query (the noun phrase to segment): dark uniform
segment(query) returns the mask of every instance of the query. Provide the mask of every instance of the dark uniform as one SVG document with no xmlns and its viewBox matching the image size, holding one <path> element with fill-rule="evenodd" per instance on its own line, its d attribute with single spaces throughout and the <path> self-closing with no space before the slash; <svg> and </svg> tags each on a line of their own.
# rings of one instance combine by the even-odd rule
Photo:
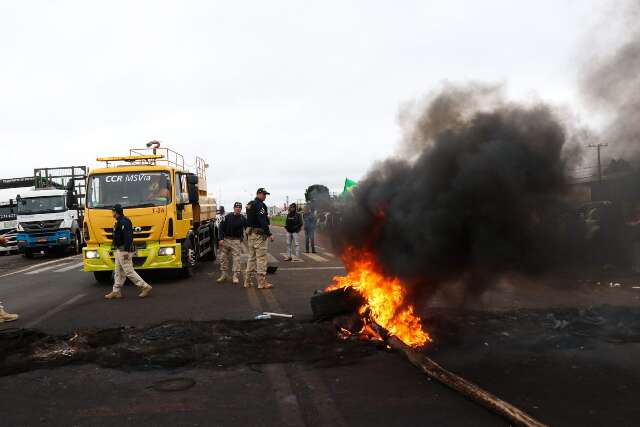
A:
<svg viewBox="0 0 640 427">
<path fill-rule="evenodd" d="M 221 248 L 221 254 L 220 267 L 222 274 L 216 282 L 220 283 L 224 282 L 228 277 L 229 264 L 232 264 L 233 278 L 233 284 L 239 283 L 239 277 L 241 265 L 241 245 L 244 235 L 244 231 L 247 226 L 247 219 L 240 213 L 233 212 L 226 215 L 219 226 L 219 236 L 221 241 L 224 241 Z M 233 209 L 237 207 L 241 209 L 242 205 L 237 201 Z"/>
<path fill-rule="evenodd" d="M 110 299 L 122 298 L 121 289 L 128 277 L 134 285 L 141 289 L 140 297 L 146 297 L 152 289 L 137 273 L 134 269 L 133 264 L 133 256 L 135 249 L 133 242 L 133 229 L 131 221 L 123 213 L 123 208 L 119 205 L 115 205 L 113 210 L 117 215 L 116 222 L 113 229 L 113 235 L 112 248 L 115 252 L 114 284 L 112 292 L 106 295 L 105 298 Z"/>
<path fill-rule="evenodd" d="M 255 276 L 260 289 L 270 288 L 273 286 L 266 282 L 268 239 L 271 235 L 269 227 L 269 220 L 267 212 L 267 207 L 257 196 L 253 201 L 249 202 L 246 207 L 247 219 L 248 248 L 249 254 L 245 276 L 244 287 L 251 287 L 253 277 Z M 269 194 L 264 188 L 260 188 L 257 192 L 267 195 Z"/>
</svg>

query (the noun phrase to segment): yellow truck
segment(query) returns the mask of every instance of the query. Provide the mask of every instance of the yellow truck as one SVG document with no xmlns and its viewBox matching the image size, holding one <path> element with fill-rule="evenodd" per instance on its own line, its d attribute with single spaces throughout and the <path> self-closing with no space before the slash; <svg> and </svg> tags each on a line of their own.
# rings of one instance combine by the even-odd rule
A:
<svg viewBox="0 0 640 427">
<path fill-rule="evenodd" d="M 167 148 L 161 148 L 157 141 L 151 141 L 144 149 L 131 149 L 128 156 L 98 158 L 106 167 L 92 169 L 87 177 L 87 190 L 83 230 L 86 246 L 83 250 L 84 271 L 92 272 L 99 283 L 111 282 L 115 261 L 112 243 L 114 221 L 111 210 L 115 204 L 123 205 L 125 215 L 132 220 L 136 251 L 133 257 L 134 268 L 143 270 L 158 269 L 173 269 L 188 277 L 193 274 L 193 269 L 201 260 L 214 261 L 217 255 L 218 235 L 215 219 L 217 206 L 215 199 L 207 197 L 206 172 L 208 166 L 201 157 L 196 158 L 195 171 L 187 170 L 183 156 Z"/>
</svg>

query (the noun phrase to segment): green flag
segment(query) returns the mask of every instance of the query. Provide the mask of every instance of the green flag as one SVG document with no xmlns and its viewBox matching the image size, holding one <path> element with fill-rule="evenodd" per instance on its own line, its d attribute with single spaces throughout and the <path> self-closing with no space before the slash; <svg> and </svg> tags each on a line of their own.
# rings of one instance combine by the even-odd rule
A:
<svg viewBox="0 0 640 427">
<path fill-rule="evenodd" d="M 355 187 L 357 187 L 358 183 L 355 181 L 345 178 L 343 193 L 341 194 L 346 194 L 352 192 Z"/>
</svg>

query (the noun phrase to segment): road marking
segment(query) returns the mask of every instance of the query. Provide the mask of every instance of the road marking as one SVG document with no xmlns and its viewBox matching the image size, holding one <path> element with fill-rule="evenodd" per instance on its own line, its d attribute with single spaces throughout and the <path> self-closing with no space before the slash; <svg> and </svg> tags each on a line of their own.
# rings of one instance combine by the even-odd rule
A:
<svg viewBox="0 0 640 427">
<path fill-rule="evenodd" d="M 268 379 L 271 384 L 276 399 L 279 418 L 282 426 L 305 426 L 301 413 L 298 399 L 292 388 L 291 382 L 285 370 L 284 365 L 280 364 L 269 364 L 263 368 Z"/>
<path fill-rule="evenodd" d="M 267 259 L 268 263 L 277 263 L 279 262 L 276 257 L 269 253 L 267 253 Z"/>
<path fill-rule="evenodd" d="M 328 262 L 328 260 L 327 259 L 322 257 L 319 255 L 312 253 L 305 253 L 304 255 L 309 258 L 315 261 L 320 262 Z"/>
<path fill-rule="evenodd" d="M 69 300 L 58 306 L 50 310 L 41 316 L 37 318 L 32 321 L 25 324 L 25 328 L 32 328 L 50 317 L 63 310 L 68 306 L 74 303 L 79 300 L 85 296 L 85 294 L 79 294 Z"/>
<path fill-rule="evenodd" d="M 305 366 L 300 363 L 293 363 L 293 377 L 297 376 L 305 385 L 315 408 L 317 409 L 316 414 L 317 418 L 315 420 L 319 426 L 346 427 L 349 426 L 340 413 L 334 400 L 331 396 L 325 383 L 319 375 L 314 372 L 312 368 Z"/>
<path fill-rule="evenodd" d="M 24 273 L 27 275 L 33 275 L 59 267 L 61 265 L 51 265 L 38 269 L 34 270 Z M 65 263 L 64 266 L 68 266 L 70 264 Z"/>
<path fill-rule="evenodd" d="M 274 393 L 277 406 L 278 415 L 283 426 L 305 426 L 302 416 L 297 396 L 294 394 L 291 382 L 282 364 L 272 364 L 270 365 L 265 365 L 263 369 Z M 258 298 L 255 288 L 252 287 L 247 290 L 247 297 L 252 308 L 258 313 L 262 313 L 264 309 Z M 271 293 L 267 291 L 265 294 Z"/>
<path fill-rule="evenodd" d="M 327 426 L 345 427 L 348 425 L 340 413 L 335 402 L 330 395 L 328 390 L 322 379 L 311 369 L 306 369 L 298 363 L 293 363 L 293 372 L 301 381 L 307 390 L 308 394 L 311 398 L 312 403 L 316 410 L 315 413 L 317 417 L 318 425 Z M 277 299 L 273 292 L 264 292 L 263 295 L 267 303 L 267 306 L 273 310 L 280 313 L 285 313 L 284 309 Z M 291 394 L 294 398 L 296 394 Z M 281 366 L 279 365 L 269 365 L 272 366 Z"/>
<path fill-rule="evenodd" d="M 56 272 L 65 272 L 76 268 L 81 267 L 84 265 L 84 261 L 79 263 L 72 264 L 56 270 L 53 271 Z"/>
<path fill-rule="evenodd" d="M 293 259 L 292 262 L 303 262 L 305 261 L 301 258 L 297 258 L 292 254 Z M 280 253 L 280 254 L 283 258 L 286 261 L 289 257 L 290 256 L 286 253 Z"/>
<path fill-rule="evenodd" d="M 252 308 L 259 314 L 263 311 L 262 306 L 258 298 L 256 291 L 254 287 L 252 287 L 247 289 L 247 296 L 249 300 L 249 302 Z"/>
<path fill-rule="evenodd" d="M 36 264 L 25 268 L 23 269 L 1 275 L 0 274 L 0 278 L 6 277 L 25 272 L 48 264 L 66 262 L 70 259 L 74 259 L 72 258 L 65 258 L 67 259 L 54 260 Z"/>
<path fill-rule="evenodd" d="M 346 268 L 342 266 L 327 266 L 325 267 L 292 267 L 286 268 L 288 267 L 282 267 L 277 270 L 279 271 L 295 271 L 316 270 L 343 270 Z"/>
<path fill-rule="evenodd" d="M 264 292 L 263 295 L 266 301 L 267 301 L 267 305 L 271 307 L 270 308 L 276 312 L 280 313 L 285 314 L 284 310 L 277 300 L 276 299 L 272 292 Z"/>
</svg>

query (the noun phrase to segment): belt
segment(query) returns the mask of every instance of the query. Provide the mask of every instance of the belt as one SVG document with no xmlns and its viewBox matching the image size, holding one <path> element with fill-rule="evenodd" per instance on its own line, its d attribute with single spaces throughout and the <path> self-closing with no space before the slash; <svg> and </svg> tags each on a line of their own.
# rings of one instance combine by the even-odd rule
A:
<svg viewBox="0 0 640 427">
<path fill-rule="evenodd" d="M 225 236 L 225 239 L 223 240 L 241 240 L 241 237 Z"/>
</svg>

